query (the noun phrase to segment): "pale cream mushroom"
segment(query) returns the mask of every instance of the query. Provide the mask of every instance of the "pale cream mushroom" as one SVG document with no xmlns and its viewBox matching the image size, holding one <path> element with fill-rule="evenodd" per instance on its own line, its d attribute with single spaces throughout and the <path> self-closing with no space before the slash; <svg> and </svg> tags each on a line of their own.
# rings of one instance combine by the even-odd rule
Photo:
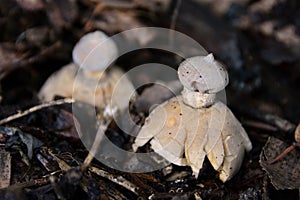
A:
<svg viewBox="0 0 300 200">
<path fill-rule="evenodd" d="M 205 56 L 199 56 L 186 59 L 185 61 L 181 63 L 178 72 L 179 79 L 184 87 L 184 89 L 182 93 L 184 101 L 191 106 L 195 108 L 205 107 L 209 106 L 214 103 L 216 93 L 224 89 L 228 83 L 228 76 L 227 72 L 221 64 L 215 60 L 212 54 Z"/>
<path fill-rule="evenodd" d="M 198 177 L 199 171 L 202 167 L 203 162 L 206 156 L 207 156 L 215 170 L 219 171 L 219 178 L 224 182 L 230 179 L 239 169 L 241 165 L 245 151 L 251 151 L 252 145 L 246 132 L 227 106 L 219 101 L 215 100 L 215 94 L 226 87 L 228 80 L 228 76 L 226 71 L 220 64 L 216 62 L 211 54 L 207 56 L 200 56 L 189 58 L 180 65 L 178 71 L 179 77 L 184 87 L 182 95 L 173 98 L 155 108 L 150 114 L 140 131 L 133 145 L 134 150 L 150 141 L 152 149 L 170 162 L 177 165 L 187 165 L 191 166 L 194 175 Z"/>
<path fill-rule="evenodd" d="M 111 39 L 101 31 L 96 31 L 84 35 L 75 46 L 72 54 L 74 62 L 67 65 L 49 77 L 40 90 L 38 96 L 43 101 L 48 101 L 53 99 L 57 95 L 67 97 L 71 97 L 77 100 L 92 104 L 100 108 L 105 108 L 110 103 L 116 84 L 123 89 L 117 89 L 118 93 L 114 96 L 120 97 L 119 101 L 115 101 L 116 106 L 121 110 L 125 109 L 128 105 L 129 100 L 120 98 L 125 94 L 134 90 L 130 81 L 125 77 L 121 78 L 124 74 L 120 69 L 115 66 L 108 70 L 105 69 L 117 58 L 118 52 L 117 46 L 112 39 Z"/>
</svg>

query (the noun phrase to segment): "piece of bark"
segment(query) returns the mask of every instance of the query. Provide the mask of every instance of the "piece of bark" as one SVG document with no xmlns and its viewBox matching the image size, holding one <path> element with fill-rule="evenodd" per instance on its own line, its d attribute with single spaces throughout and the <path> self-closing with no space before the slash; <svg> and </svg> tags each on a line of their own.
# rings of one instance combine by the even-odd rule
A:
<svg viewBox="0 0 300 200">
<path fill-rule="evenodd" d="M 8 187 L 10 185 L 11 173 L 11 157 L 10 153 L 5 151 L 6 150 L 0 150 L 0 189 L 2 189 Z"/>
</svg>

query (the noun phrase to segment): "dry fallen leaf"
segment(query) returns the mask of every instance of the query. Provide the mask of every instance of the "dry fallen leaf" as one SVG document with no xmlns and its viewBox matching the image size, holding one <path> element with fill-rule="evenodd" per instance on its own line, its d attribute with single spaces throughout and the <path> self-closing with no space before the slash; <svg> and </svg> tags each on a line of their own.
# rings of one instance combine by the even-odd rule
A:
<svg viewBox="0 0 300 200">
<path fill-rule="evenodd" d="M 289 145 L 283 141 L 274 137 L 270 137 L 264 147 L 260 155 L 260 163 L 263 168 L 267 173 L 273 185 L 277 189 L 296 189 L 300 188 L 300 151 L 296 148 L 291 152 L 287 154 L 276 162 L 272 163 L 270 162 L 273 160 L 285 150 Z"/>
<path fill-rule="evenodd" d="M 53 122 L 54 129 L 56 134 L 63 137 L 67 138 L 73 141 L 77 141 L 80 140 L 79 134 L 76 129 L 75 124 L 75 122 L 78 127 L 80 126 L 75 116 L 71 113 L 65 110 L 61 109 L 57 110 L 58 113 L 56 113 L 57 115 L 56 119 Z"/>
</svg>

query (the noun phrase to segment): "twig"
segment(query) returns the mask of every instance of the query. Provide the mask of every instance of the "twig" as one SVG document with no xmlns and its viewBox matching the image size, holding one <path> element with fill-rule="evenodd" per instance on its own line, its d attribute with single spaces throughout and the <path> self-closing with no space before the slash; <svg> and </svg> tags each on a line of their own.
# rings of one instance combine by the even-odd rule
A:
<svg viewBox="0 0 300 200">
<path fill-rule="evenodd" d="M 296 125 L 292 123 L 285 119 L 275 115 L 267 113 L 263 113 L 257 110 L 253 109 L 247 110 L 243 109 L 239 109 L 240 112 L 258 120 L 265 122 L 270 125 L 275 127 L 284 132 L 289 132 L 295 129 Z"/>
<path fill-rule="evenodd" d="M 95 167 L 90 167 L 89 170 L 94 173 L 111 181 L 123 187 L 137 195 L 140 195 L 137 192 L 137 191 L 139 188 L 135 185 L 121 176 L 114 175 L 102 170 Z"/>
<path fill-rule="evenodd" d="M 172 16 L 170 27 L 171 30 L 175 30 L 176 26 L 176 22 L 178 17 L 179 10 L 181 5 L 182 0 L 177 0 Z M 169 40 L 170 45 L 173 46 L 174 40 L 174 32 L 172 31 L 170 31 Z"/>
<path fill-rule="evenodd" d="M 103 112 L 99 120 L 100 122 L 100 124 L 95 137 L 94 142 L 89 153 L 85 159 L 83 164 L 82 165 L 81 170 L 84 171 L 85 171 L 90 164 L 94 157 L 98 149 L 106 130 L 108 126 L 112 120 L 115 112 L 117 112 L 117 110 L 115 107 L 111 108 L 110 106 L 107 106 Z"/>
<path fill-rule="evenodd" d="M 42 109 L 45 108 L 58 105 L 74 103 L 75 101 L 74 99 L 66 98 L 65 99 L 61 99 L 48 102 L 32 107 L 30 109 L 23 111 L 20 112 L 10 116 L 4 119 L 0 120 L 0 125 L 2 125 L 12 121 L 16 119 L 20 118 L 37 111 Z"/>
<path fill-rule="evenodd" d="M 300 146 L 300 144 L 296 143 L 288 147 L 280 154 L 275 158 L 267 163 L 272 164 L 280 160 L 284 157 L 289 153 L 294 150 L 297 146 Z"/>
<path fill-rule="evenodd" d="M 270 131 L 274 131 L 272 132 L 278 131 L 278 128 L 271 125 L 267 124 L 263 122 L 250 120 L 242 120 L 242 123 L 243 125 L 251 127 L 265 130 Z"/>
<path fill-rule="evenodd" d="M 174 10 L 171 21 L 170 28 L 170 29 L 175 30 L 176 25 L 176 21 L 178 17 L 179 11 L 182 1 L 183 0 L 177 0 L 176 5 L 174 9 Z"/>
<path fill-rule="evenodd" d="M 83 163 L 81 169 L 83 171 L 85 171 L 90 164 L 94 157 L 99 147 L 101 141 L 110 122 L 111 121 L 101 120 L 103 121 L 100 125 L 98 131 L 97 131 L 95 139 L 91 149 L 88 154 Z"/>
<path fill-rule="evenodd" d="M 178 189 L 180 188 L 177 189 L 178 191 L 168 192 L 163 192 L 155 193 L 149 196 L 148 199 L 152 200 L 153 199 L 167 199 L 171 198 L 172 200 L 172 198 L 181 199 L 186 199 L 186 196 L 190 196 L 195 193 L 199 191 L 196 189 L 189 191 L 187 191 L 185 192 L 181 190 L 183 189 L 179 190 Z"/>
<path fill-rule="evenodd" d="M 295 150 L 296 147 L 300 147 L 300 127 L 300 123 L 295 130 L 294 133 L 294 138 L 295 142 L 294 142 L 284 150 L 277 156 L 273 159 L 268 160 L 267 163 L 268 164 L 270 165 L 280 160 L 286 156 L 289 153 L 294 150 Z M 294 129 L 294 125 L 289 122 L 286 120 L 282 120 L 281 118 L 272 116 L 272 121 L 274 118 L 277 122 L 279 118 L 279 125 L 277 126 L 281 126 L 284 128 L 288 127 L 287 131 L 290 131 Z M 267 146 L 266 144 L 265 147 Z"/>
<path fill-rule="evenodd" d="M 274 115 L 270 114 L 266 114 L 264 117 L 264 118 L 267 122 L 271 122 L 270 123 L 275 125 L 276 126 L 280 129 L 287 132 L 295 128 L 296 126 L 287 120 L 279 117 L 279 116 Z"/>
</svg>

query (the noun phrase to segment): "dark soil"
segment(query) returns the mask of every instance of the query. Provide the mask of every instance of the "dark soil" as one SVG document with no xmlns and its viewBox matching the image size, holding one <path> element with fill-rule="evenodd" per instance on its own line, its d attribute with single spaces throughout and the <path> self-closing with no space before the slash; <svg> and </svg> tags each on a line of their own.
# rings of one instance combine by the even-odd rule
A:
<svg viewBox="0 0 300 200">
<path fill-rule="evenodd" d="M 226 89 L 227 104 L 245 128 L 253 144 L 253 150 L 245 156 L 243 164 L 238 174 L 225 183 L 221 182 L 207 159 L 197 179 L 193 177 L 190 168 L 172 165 L 165 169 L 143 174 L 126 173 L 111 169 L 96 160 L 92 161 L 92 166 L 116 177 L 123 177 L 137 187 L 135 192 L 104 175 L 97 175 L 89 171 L 81 171 L 80 168 L 88 152 L 79 139 L 75 127 L 70 104 L 48 107 L 1 125 L 0 136 L 0 166 L 7 166 L 3 151 L 11 154 L 11 167 L 10 186 L 0 189 L 0 199 L 173 199 L 299 199 L 300 171 L 299 147 L 296 147 L 273 165 L 266 161 L 278 155 L 295 142 L 294 135 L 295 128 L 300 121 L 300 31 L 300 2 L 295 0 L 282 0 L 272 4 L 272 0 L 249 0 L 241 1 L 233 0 L 221 7 L 222 1 L 215 0 L 204 3 L 200 0 L 183 0 L 179 6 L 175 29 L 193 38 L 225 65 L 229 73 L 230 82 Z M 39 104 L 37 93 L 44 82 L 51 74 L 72 61 L 72 49 L 75 44 L 85 33 L 100 30 L 112 35 L 134 27 L 153 26 L 169 28 L 176 9 L 176 0 L 162 7 L 162 0 L 148 1 L 118 0 L 114 1 L 70 0 L 1 0 L 0 7 L 0 78 L 1 93 L 0 119 L 4 119 L 18 112 Z M 163 63 L 178 68 L 179 60 L 176 56 L 169 53 L 146 49 L 121 56 L 116 63 L 126 71 L 142 63 L 155 62 Z M 112 122 L 106 134 L 116 145 L 128 150 L 134 140 L 118 129 Z M 141 125 L 148 114 L 143 108 L 141 113 L 132 105 L 132 118 Z M 28 139 L 22 140 L 23 133 L 41 141 L 42 145 Z M 139 95 L 151 86 L 138 89 Z M 33 151 L 30 157 L 28 145 L 29 140 Z M 149 145 L 140 150 L 149 151 Z M 65 163 L 69 167 L 62 168 L 61 163 Z"/>
</svg>

